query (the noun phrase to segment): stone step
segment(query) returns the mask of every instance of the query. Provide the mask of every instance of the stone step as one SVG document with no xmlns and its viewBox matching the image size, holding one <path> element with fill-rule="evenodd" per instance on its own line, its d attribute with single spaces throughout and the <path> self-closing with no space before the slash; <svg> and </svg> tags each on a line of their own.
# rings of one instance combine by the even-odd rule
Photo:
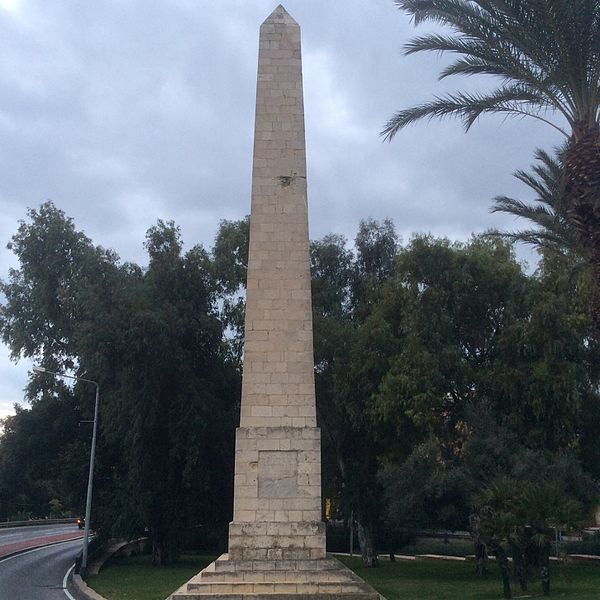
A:
<svg viewBox="0 0 600 600">
<path fill-rule="evenodd" d="M 328 582 L 343 582 L 349 580 L 348 574 L 337 569 L 314 571 L 305 570 L 299 571 L 273 571 L 218 571 L 204 569 L 200 574 L 200 581 L 207 583 L 217 582 L 230 583 L 253 582 L 274 582 L 278 581 L 289 582 L 313 582 L 317 581 Z"/>
<path fill-rule="evenodd" d="M 327 558 L 323 559 L 293 560 L 279 560 L 275 561 L 263 560 L 228 560 L 228 555 L 226 554 L 220 557 L 213 563 L 215 572 L 246 571 L 312 571 L 335 570 L 339 569 L 340 563 L 333 559 Z"/>
<path fill-rule="evenodd" d="M 304 561 L 242 561 L 228 560 L 228 555 L 222 555 L 218 560 L 193 577 L 170 597 L 170 600 L 353 600 L 380 600 L 379 594 L 349 569 L 333 557 L 327 559 Z"/>
<path fill-rule="evenodd" d="M 220 594 L 178 591 L 171 596 L 171 600 L 276 600 L 377 600 L 381 600 L 380 595 L 375 592 L 353 593 L 329 593 L 307 594 L 300 595 L 296 594 L 276 593 L 230 593 Z"/>
<path fill-rule="evenodd" d="M 364 585 L 354 582 L 317 582 L 256 582 L 222 583 L 188 582 L 186 591 L 220 595 L 229 594 L 241 595 L 250 594 L 274 594 L 278 593 L 295 595 L 299 594 L 348 593 L 360 593 L 364 591 Z"/>
</svg>

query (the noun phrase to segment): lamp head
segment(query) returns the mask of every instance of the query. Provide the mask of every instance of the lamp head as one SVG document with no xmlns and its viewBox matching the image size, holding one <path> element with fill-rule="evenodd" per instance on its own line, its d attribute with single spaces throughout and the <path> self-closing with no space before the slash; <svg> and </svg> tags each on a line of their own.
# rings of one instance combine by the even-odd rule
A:
<svg viewBox="0 0 600 600">
<path fill-rule="evenodd" d="M 33 371 L 41 373 L 46 373 L 47 371 L 45 368 L 37 366 L 34 366 L 33 369 Z"/>
</svg>

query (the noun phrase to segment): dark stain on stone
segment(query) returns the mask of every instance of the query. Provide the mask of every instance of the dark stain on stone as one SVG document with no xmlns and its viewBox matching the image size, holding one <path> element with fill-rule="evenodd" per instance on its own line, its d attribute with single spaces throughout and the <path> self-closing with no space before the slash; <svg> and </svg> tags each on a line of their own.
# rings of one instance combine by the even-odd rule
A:
<svg viewBox="0 0 600 600">
<path fill-rule="evenodd" d="M 289 187 L 298 177 L 296 173 L 291 174 L 293 175 L 286 175 L 278 176 L 277 180 L 278 179 L 282 187 Z"/>
</svg>

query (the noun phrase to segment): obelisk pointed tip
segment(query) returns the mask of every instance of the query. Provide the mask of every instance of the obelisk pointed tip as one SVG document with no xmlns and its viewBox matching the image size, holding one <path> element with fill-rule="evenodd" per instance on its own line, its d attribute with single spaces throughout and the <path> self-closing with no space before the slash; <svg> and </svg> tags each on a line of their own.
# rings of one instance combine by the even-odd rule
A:
<svg viewBox="0 0 600 600">
<path fill-rule="evenodd" d="M 298 26 L 298 23 L 291 17 L 282 4 L 279 4 L 264 22 L 263 25 L 269 23 L 282 23 L 288 25 L 293 25 Z"/>
</svg>

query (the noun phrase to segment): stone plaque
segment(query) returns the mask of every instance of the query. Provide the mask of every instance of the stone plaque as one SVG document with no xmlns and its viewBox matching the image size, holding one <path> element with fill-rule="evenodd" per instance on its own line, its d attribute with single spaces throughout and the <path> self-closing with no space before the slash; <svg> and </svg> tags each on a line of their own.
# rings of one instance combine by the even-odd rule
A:
<svg viewBox="0 0 600 600">
<path fill-rule="evenodd" d="M 296 497 L 298 494 L 298 455 L 297 451 L 259 451 L 258 472 L 258 494 L 259 498 L 285 498 Z"/>
</svg>

